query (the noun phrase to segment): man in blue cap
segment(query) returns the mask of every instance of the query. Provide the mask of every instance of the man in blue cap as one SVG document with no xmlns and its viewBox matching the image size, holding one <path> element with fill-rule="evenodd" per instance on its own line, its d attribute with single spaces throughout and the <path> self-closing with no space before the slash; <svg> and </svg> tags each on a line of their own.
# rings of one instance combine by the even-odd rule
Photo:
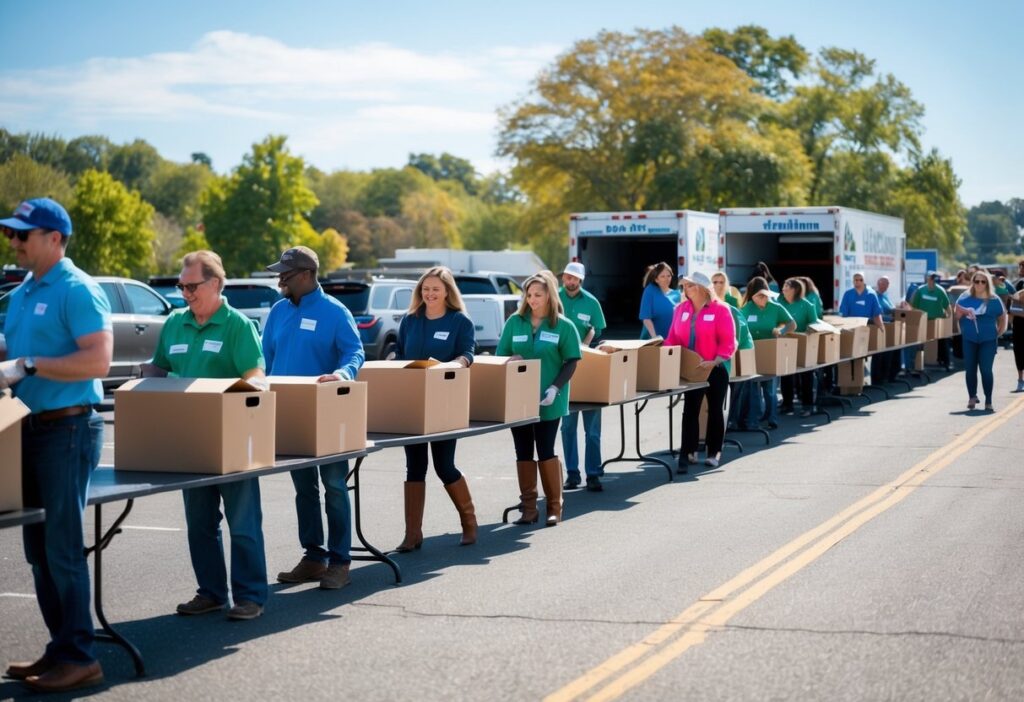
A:
<svg viewBox="0 0 1024 702">
<path fill-rule="evenodd" d="M 102 683 L 104 674 L 93 652 L 94 630 L 90 609 L 90 579 L 85 555 L 82 522 L 90 478 L 99 461 L 104 423 L 92 406 L 102 401 L 102 384 L 112 360 L 113 339 L 109 301 L 98 285 L 64 254 L 73 231 L 70 217 L 61 205 L 47 197 L 22 202 L 11 217 L 0 221 L 0 225 L 14 249 L 17 263 L 29 271 L 23 283 L 11 293 L 4 329 L 8 349 L 0 351 L 0 388 L 9 388 L 32 411 L 22 424 L 22 462 L 24 505 L 45 509 L 45 522 L 23 527 L 26 557 L 32 568 L 38 603 L 51 638 L 42 656 L 34 662 L 10 664 L 5 674 L 40 692 L 59 692 Z"/>
</svg>

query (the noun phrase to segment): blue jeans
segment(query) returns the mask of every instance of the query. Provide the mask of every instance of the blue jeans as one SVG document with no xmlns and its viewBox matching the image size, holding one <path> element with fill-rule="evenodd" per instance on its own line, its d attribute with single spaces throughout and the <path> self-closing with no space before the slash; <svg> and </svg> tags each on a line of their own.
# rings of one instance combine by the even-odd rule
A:
<svg viewBox="0 0 1024 702">
<path fill-rule="evenodd" d="M 763 412 L 763 402 L 760 390 L 756 381 L 745 381 L 731 387 L 733 391 L 729 415 L 729 422 L 740 428 L 758 428 Z"/>
<path fill-rule="evenodd" d="M 46 510 L 45 522 L 22 527 L 26 559 L 32 568 L 37 600 L 51 638 L 44 655 L 52 661 L 88 664 L 95 661 L 93 649 L 94 631 L 90 606 L 90 578 L 84 550 L 82 523 L 91 474 L 99 462 L 102 445 L 103 420 L 95 411 L 44 423 L 26 417 L 22 426 L 24 494 L 26 507 L 40 507 Z"/>
<path fill-rule="evenodd" d="M 588 410 L 581 412 L 571 412 L 562 418 L 561 433 L 563 448 L 563 459 L 567 473 L 579 474 L 579 454 L 577 437 L 578 419 L 582 413 L 585 441 L 585 472 L 587 476 L 599 476 L 601 472 L 601 410 Z"/>
<path fill-rule="evenodd" d="M 774 377 L 769 380 L 757 382 L 758 384 L 762 398 L 763 413 L 762 418 L 765 421 L 772 422 L 777 421 L 777 401 L 779 385 L 779 377 Z"/>
<path fill-rule="evenodd" d="M 228 602 L 227 576 L 220 522 L 226 516 L 231 537 L 231 590 L 235 603 L 244 600 L 264 605 L 268 596 L 268 591 L 259 484 L 256 477 L 214 486 L 187 489 L 183 491 L 190 555 L 198 586 L 197 594 L 221 603 Z M 224 516 L 220 508 L 221 498 L 224 505 Z"/>
<path fill-rule="evenodd" d="M 305 551 L 304 559 L 320 563 L 349 564 L 352 539 L 351 510 L 347 484 L 348 460 L 304 469 L 292 471 L 291 476 L 296 491 L 295 502 L 297 515 L 299 540 Z M 320 502 L 320 480 L 325 488 L 324 507 L 327 524 L 327 541 L 324 549 L 324 533 Z"/>
<path fill-rule="evenodd" d="M 997 349 L 997 340 L 975 342 L 963 339 L 963 347 L 966 385 L 969 397 L 977 397 L 977 376 L 980 369 L 986 404 L 991 404 L 992 400 L 994 380 L 993 375 L 993 364 Z"/>
</svg>

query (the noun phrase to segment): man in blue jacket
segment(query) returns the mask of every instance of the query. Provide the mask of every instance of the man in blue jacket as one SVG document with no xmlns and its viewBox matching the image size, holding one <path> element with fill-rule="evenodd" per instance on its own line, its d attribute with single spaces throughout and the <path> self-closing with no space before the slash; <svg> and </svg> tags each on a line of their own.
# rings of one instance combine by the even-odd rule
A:
<svg viewBox="0 0 1024 702">
<path fill-rule="evenodd" d="M 323 291 L 317 280 L 319 261 L 315 252 L 303 245 L 285 250 L 278 262 L 266 268 L 279 274 L 279 286 L 284 297 L 271 309 L 263 334 L 262 345 L 269 375 L 300 376 L 315 376 L 322 382 L 354 379 L 366 358 L 353 316 L 343 304 Z M 295 487 L 299 540 L 306 553 L 293 570 L 280 572 L 277 577 L 280 582 L 291 583 L 318 581 L 321 589 L 338 589 L 350 583 L 351 512 L 347 486 L 348 462 L 344 461 L 293 471 L 291 475 Z M 324 504 L 327 522 L 326 545 L 320 511 L 320 493 L 317 471 L 325 489 Z"/>
</svg>

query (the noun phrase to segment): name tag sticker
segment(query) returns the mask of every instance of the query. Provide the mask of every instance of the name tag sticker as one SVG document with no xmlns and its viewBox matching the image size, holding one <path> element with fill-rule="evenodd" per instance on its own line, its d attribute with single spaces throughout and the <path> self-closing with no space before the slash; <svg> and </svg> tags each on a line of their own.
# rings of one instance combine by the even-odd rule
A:
<svg viewBox="0 0 1024 702">
<path fill-rule="evenodd" d="M 433 338 L 438 340 L 447 341 L 450 332 L 446 331 L 435 331 Z"/>
<path fill-rule="evenodd" d="M 577 315 L 578 319 L 579 319 L 584 322 L 589 322 L 591 319 L 591 315 L 583 313 L 578 313 Z"/>
<path fill-rule="evenodd" d="M 47 308 L 47 304 L 41 302 L 37 303 L 34 309 L 34 314 L 41 316 L 45 314 Z"/>
<path fill-rule="evenodd" d="M 205 352 L 219 353 L 222 347 L 223 341 L 205 340 L 202 349 Z"/>
<path fill-rule="evenodd" d="M 523 343 L 528 342 L 529 338 L 528 335 L 513 335 L 512 340 L 513 343 Z"/>
<path fill-rule="evenodd" d="M 684 322 L 688 320 L 690 316 L 690 312 L 683 312 L 681 315 L 681 321 L 685 321 Z"/>
<path fill-rule="evenodd" d="M 300 329 L 308 331 L 315 331 L 317 324 L 317 320 L 314 319 L 302 318 L 300 322 Z"/>
<path fill-rule="evenodd" d="M 746 318 L 748 322 L 757 322 L 758 320 L 758 316 L 756 315 L 750 315 Z"/>
<path fill-rule="evenodd" d="M 188 349 L 188 344 L 174 344 L 169 347 L 168 354 L 171 355 L 187 353 Z"/>
<path fill-rule="evenodd" d="M 857 299 L 856 304 L 861 305 L 866 305 L 866 301 L 864 300 L 858 300 Z"/>
<path fill-rule="evenodd" d="M 703 317 L 703 321 L 708 322 L 713 322 L 715 318 L 715 314 L 705 314 Z"/>
<path fill-rule="evenodd" d="M 937 296 L 922 294 L 922 299 L 930 301 L 937 301 Z"/>
<path fill-rule="evenodd" d="M 559 335 L 556 333 L 543 331 L 545 332 L 540 332 L 539 339 L 540 342 L 553 343 L 557 344 L 559 340 Z"/>
</svg>

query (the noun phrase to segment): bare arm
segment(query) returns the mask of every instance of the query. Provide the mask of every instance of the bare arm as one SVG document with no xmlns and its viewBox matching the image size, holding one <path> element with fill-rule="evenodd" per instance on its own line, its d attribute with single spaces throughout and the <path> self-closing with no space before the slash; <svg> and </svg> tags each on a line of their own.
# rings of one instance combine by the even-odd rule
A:
<svg viewBox="0 0 1024 702">
<path fill-rule="evenodd" d="M 74 382 L 106 377 L 112 360 L 113 334 L 109 331 L 99 331 L 76 339 L 78 350 L 62 357 L 34 357 L 38 377 L 65 382 Z"/>
<path fill-rule="evenodd" d="M 654 338 L 658 336 L 656 332 L 655 328 L 651 319 L 643 319 L 642 322 L 650 337 Z"/>
</svg>

